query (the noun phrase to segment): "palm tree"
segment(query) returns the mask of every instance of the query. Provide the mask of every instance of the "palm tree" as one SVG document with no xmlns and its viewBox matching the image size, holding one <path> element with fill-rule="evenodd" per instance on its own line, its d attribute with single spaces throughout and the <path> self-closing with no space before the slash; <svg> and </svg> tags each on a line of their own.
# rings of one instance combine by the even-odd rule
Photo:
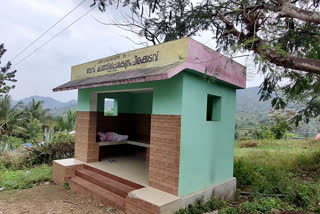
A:
<svg viewBox="0 0 320 214">
<path fill-rule="evenodd" d="M 44 109 L 43 106 L 43 101 L 35 101 L 33 97 L 32 100 L 33 101 L 26 106 L 25 107 L 25 113 L 27 118 L 26 118 L 27 120 L 36 119 L 43 123 L 49 122 L 47 121 L 51 119 L 51 118 L 49 115 L 49 109 Z"/>
<path fill-rule="evenodd" d="M 12 107 L 11 98 L 9 95 L 5 95 L 0 97 L 0 139 L 3 134 L 7 134 L 13 136 L 17 136 L 25 133 L 25 129 L 22 125 L 23 121 L 23 113 L 21 110 L 21 108 L 23 104 L 20 102 L 13 106 Z"/>
<path fill-rule="evenodd" d="M 70 131 L 75 129 L 76 119 L 76 111 L 74 111 L 70 109 L 68 109 L 68 110 L 65 117 L 58 117 L 57 120 L 57 126 L 59 130 L 65 130 Z"/>
</svg>

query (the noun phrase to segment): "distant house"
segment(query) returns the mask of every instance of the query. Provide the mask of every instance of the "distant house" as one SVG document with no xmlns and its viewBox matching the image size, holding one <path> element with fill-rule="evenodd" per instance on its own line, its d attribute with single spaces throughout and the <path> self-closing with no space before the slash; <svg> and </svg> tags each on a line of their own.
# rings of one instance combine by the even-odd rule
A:
<svg viewBox="0 0 320 214">
<path fill-rule="evenodd" d="M 315 139 L 318 140 L 320 140 L 320 133 L 318 133 Z"/>
</svg>

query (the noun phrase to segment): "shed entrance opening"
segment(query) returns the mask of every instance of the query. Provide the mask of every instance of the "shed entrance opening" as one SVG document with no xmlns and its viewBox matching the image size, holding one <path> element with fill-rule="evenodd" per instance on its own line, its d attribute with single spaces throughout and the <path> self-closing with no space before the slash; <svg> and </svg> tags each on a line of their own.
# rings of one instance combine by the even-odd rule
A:
<svg viewBox="0 0 320 214">
<path fill-rule="evenodd" d="M 92 163 L 93 166 L 100 168 L 118 176 L 123 177 L 144 185 L 148 185 L 148 161 L 150 141 L 152 102 L 153 95 L 152 91 L 131 91 L 127 92 L 122 92 L 102 93 L 98 94 L 97 111 L 97 124 L 96 128 L 97 136 L 97 142 L 99 145 L 99 163 Z"/>
</svg>

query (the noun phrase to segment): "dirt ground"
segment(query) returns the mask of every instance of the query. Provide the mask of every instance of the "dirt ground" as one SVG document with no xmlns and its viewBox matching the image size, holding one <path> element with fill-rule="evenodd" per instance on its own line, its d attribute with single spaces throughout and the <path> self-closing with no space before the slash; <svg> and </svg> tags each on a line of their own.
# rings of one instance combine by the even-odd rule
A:
<svg viewBox="0 0 320 214">
<path fill-rule="evenodd" d="M 117 214 L 124 213 L 117 211 L 107 211 L 111 209 L 110 207 L 106 207 L 91 200 L 83 197 L 79 195 L 73 193 L 69 190 L 64 189 L 51 183 L 47 183 L 34 187 L 30 189 L 11 191 L 6 191 L 0 192 L 0 214 L 45 214 L 65 214 L 69 213 L 76 214 L 87 214 L 91 213 L 104 214 Z"/>
</svg>

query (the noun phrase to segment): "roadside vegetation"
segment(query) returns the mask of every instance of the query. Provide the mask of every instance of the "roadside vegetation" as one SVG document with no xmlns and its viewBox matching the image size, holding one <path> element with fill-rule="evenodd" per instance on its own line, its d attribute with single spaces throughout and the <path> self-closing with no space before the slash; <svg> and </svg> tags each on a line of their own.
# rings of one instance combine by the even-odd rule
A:
<svg viewBox="0 0 320 214">
<path fill-rule="evenodd" d="M 230 214 L 237 213 L 312 213 L 320 213 L 320 141 L 312 140 L 254 140 L 236 141 L 235 152 L 234 175 L 237 179 L 237 193 L 235 202 L 225 202 L 213 199 L 206 203 L 200 200 L 195 204 L 184 210 L 180 210 L 177 214 L 198 214 L 216 210 L 220 213 Z"/>
<path fill-rule="evenodd" d="M 74 151 L 74 136 L 68 133 L 75 129 L 75 123 L 76 113 L 70 110 L 62 117 L 51 117 L 49 110 L 42 108 L 42 102 L 33 100 L 27 106 L 20 103 L 12 106 L 10 97 L 8 95 L 0 97 L 0 191 L 7 190 L 29 188 L 40 182 L 49 181 L 51 178 L 51 164 L 53 160 L 73 157 Z"/>
</svg>

